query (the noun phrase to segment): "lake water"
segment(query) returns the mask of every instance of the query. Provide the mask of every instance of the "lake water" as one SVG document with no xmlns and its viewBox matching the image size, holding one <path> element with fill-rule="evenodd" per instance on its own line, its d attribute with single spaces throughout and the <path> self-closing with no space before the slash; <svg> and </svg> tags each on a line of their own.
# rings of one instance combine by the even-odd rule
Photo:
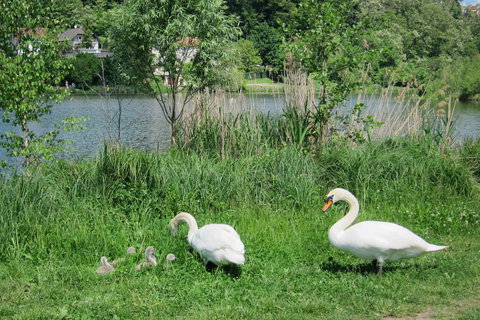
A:
<svg viewBox="0 0 480 320">
<path fill-rule="evenodd" d="M 52 129 L 53 125 L 69 115 L 88 117 L 86 124 L 87 130 L 83 130 L 78 133 L 70 133 L 62 134 L 62 138 L 75 140 L 73 156 L 77 158 L 96 155 L 104 141 L 117 137 L 119 130 L 121 140 L 123 144 L 144 150 L 155 150 L 162 151 L 168 148 L 170 141 L 170 129 L 156 100 L 149 97 L 123 97 L 121 101 L 122 109 L 121 127 L 118 131 L 118 101 L 114 99 L 106 100 L 99 97 L 86 97 L 76 96 L 54 107 L 49 115 L 44 116 L 42 122 L 35 123 L 32 128 L 35 132 L 41 133 Z M 256 94 L 248 96 L 236 94 L 221 97 L 220 105 L 225 106 L 225 110 L 236 112 L 249 109 L 265 113 L 276 114 L 281 112 L 285 105 L 284 94 Z M 480 103 L 463 103 L 457 102 L 454 115 L 455 123 L 455 129 L 452 135 L 457 142 L 470 138 L 477 139 L 480 135 Z M 378 109 L 381 100 L 374 98 L 363 98 L 358 101 L 358 97 L 352 97 L 350 103 L 363 102 L 370 106 L 367 110 Z M 0 122 L 0 131 L 3 132 L 10 129 L 9 125 Z M 6 158 L 4 150 L 0 148 L 0 161 Z M 393 103 L 386 110 L 396 108 Z"/>
</svg>

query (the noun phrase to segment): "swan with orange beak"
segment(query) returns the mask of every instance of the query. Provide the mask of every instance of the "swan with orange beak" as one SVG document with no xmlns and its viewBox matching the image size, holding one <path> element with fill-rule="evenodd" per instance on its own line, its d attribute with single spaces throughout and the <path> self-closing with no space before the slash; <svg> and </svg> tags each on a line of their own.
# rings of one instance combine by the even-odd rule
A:
<svg viewBox="0 0 480 320">
<path fill-rule="evenodd" d="M 338 249 L 348 252 L 360 258 L 373 261 L 371 262 L 377 266 L 377 274 L 382 274 L 384 263 L 408 258 L 412 258 L 426 253 L 438 251 L 448 247 L 431 244 L 426 241 L 408 229 L 404 227 L 394 223 L 378 221 L 364 221 L 351 225 L 359 215 L 359 203 L 353 194 L 346 190 L 341 188 L 336 188 L 329 192 L 325 200 L 325 204 L 323 208 L 323 212 L 327 211 L 333 204 L 340 201 L 344 201 L 348 203 L 350 208 L 346 215 L 336 222 L 330 229 L 328 233 L 328 237 L 331 244 Z"/>
</svg>

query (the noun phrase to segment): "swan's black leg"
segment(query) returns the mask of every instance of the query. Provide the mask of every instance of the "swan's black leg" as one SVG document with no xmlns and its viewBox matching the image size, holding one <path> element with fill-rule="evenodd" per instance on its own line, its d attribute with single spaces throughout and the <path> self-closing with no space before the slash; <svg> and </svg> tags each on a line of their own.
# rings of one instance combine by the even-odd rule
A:
<svg viewBox="0 0 480 320">
<path fill-rule="evenodd" d="M 372 272 L 376 272 L 377 275 L 382 275 L 383 271 L 383 262 L 381 261 L 376 260 L 372 260 Z"/>
<path fill-rule="evenodd" d="M 379 275 L 379 276 L 383 274 L 383 262 L 379 261 L 378 263 L 377 261 L 377 268 L 378 266 L 377 275 Z"/>
<path fill-rule="evenodd" d="M 205 263 L 205 267 L 206 271 L 210 272 L 211 273 L 215 271 L 218 267 L 217 265 L 212 262 L 208 261 L 209 262 Z"/>
</svg>

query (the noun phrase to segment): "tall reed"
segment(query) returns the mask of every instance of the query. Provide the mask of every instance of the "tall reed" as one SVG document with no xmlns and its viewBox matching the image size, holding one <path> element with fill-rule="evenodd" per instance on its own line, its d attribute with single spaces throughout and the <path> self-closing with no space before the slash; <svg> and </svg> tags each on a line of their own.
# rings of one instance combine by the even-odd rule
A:
<svg viewBox="0 0 480 320">
<path fill-rule="evenodd" d="M 284 84 L 285 104 L 287 108 L 292 108 L 300 111 L 304 111 L 308 110 L 312 112 L 315 110 L 315 84 L 313 80 L 306 72 L 302 70 L 300 63 L 294 59 L 293 55 L 287 55 L 284 66 Z"/>
<path fill-rule="evenodd" d="M 382 123 L 374 132 L 374 138 L 379 139 L 406 135 L 413 136 L 429 135 L 434 136 L 437 141 L 442 140 L 445 142 L 451 141 L 455 104 L 451 98 L 446 102 L 433 106 L 430 100 L 426 100 L 416 94 L 415 90 L 409 87 L 398 88 L 390 86 L 386 88 L 378 88 L 372 91 L 362 90 L 358 91 L 355 97 L 356 103 L 364 103 L 367 107 L 367 112 L 373 116 L 376 120 Z"/>
<path fill-rule="evenodd" d="M 268 148 L 291 146 L 311 149 L 319 148 L 326 144 L 343 140 L 356 144 L 369 140 L 381 140 L 389 137 L 408 136 L 418 137 L 428 135 L 433 137 L 437 145 L 445 147 L 452 144 L 453 117 L 454 105 L 452 100 L 441 106 L 432 107 L 429 100 L 424 100 L 408 87 L 399 89 L 389 87 L 368 93 L 364 90 L 358 91 L 348 103 L 335 109 L 330 118 L 319 122 L 311 87 L 304 76 L 292 73 L 291 77 L 299 81 L 289 80 L 285 87 L 285 108 L 281 114 L 274 115 L 257 112 L 251 109 L 225 109 L 225 98 L 223 93 L 211 92 L 197 97 L 195 107 L 190 109 L 180 124 L 178 146 L 183 149 L 206 154 L 214 154 L 224 159 L 227 155 L 256 154 Z"/>
</svg>

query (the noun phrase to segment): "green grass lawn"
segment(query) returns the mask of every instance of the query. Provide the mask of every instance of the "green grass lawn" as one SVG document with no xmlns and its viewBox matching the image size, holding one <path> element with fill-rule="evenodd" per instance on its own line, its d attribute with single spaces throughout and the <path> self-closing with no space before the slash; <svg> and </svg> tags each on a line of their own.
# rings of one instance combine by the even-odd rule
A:
<svg viewBox="0 0 480 320">
<path fill-rule="evenodd" d="M 298 213 L 265 209 L 231 211 L 219 216 L 199 220 L 200 224 L 211 222 L 228 222 L 235 226 L 245 242 L 247 262 L 241 269 L 241 275 L 234 279 L 226 270 L 207 272 L 199 258 L 189 250 L 184 232 L 177 238 L 172 238 L 166 228 L 167 219 L 151 221 L 158 233 L 145 239 L 145 245 L 156 245 L 159 266 L 134 272 L 134 265 L 141 260 L 141 256 L 130 257 L 111 274 L 103 276 L 95 274 L 99 257 L 93 256 L 87 261 L 72 261 L 67 255 L 57 260 L 49 260 L 39 264 L 25 260 L 24 264 L 17 262 L 3 263 L 0 269 L 1 308 L 0 315 L 6 319 L 154 319 L 171 317 L 183 319 L 233 318 L 238 319 L 264 318 L 269 319 L 376 319 L 411 316 L 423 312 L 449 319 L 456 318 L 474 319 L 480 316 L 478 304 L 480 281 L 480 237 L 473 235 L 469 237 L 426 235 L 432 242 L 451 245 L 446 251 L 387 265 L 383 276 L 377 276 L 369 271 L 370 264 L 331 247 L 326 238 L 327 227 L 341 214 L 337 210 L 333 216 L 326 216 L 317 211 Z M 173 253 L 179 258 L 169 267 L 164 265 L 166 253 Z"/>
<path fill-rule="evenodd" d="M 245 88 L 247 93 L 256 92 L 262 92 L 267 93 L 271 92 L 274 93 L 279 92 L 283 92 L 283 90 L 284 84 L 275 82 L 272 80 L 268 78 L 258 78 L 260 79 L 246 80 L 246 84 Z"/>
<path fill-rule="evenodd" d="M 444 155 L 418 141 L 399 141 L 352 148 L 327 149 L 318 155 L 306 154 L 295 149 L 273 150 L 262 154 L 221 160 L 175 151 L 159 155 L 127 151 L 102 154 L 99 159 L 79 162 L 64 162 L 44 169 L 31 178 L 15 177 L 0 184 L 0 319 L 372 319 L 406 319 L 420 315 L 441 319 L 480 319 L 480 237 L 478 185 L 470 170 L 455 156 Z M 383 276 L 378 276 L 370 271 L 370 263 L 333 248 L 327 240 L 328 228 L 346 212 L 346 206 L 338 204 L 326 213 L 321 212 L 324 196 L 334 186 L 349 188 L 360 201 L 361 211 L 358 221 L 377 220 L 400 223 L 434 244 L 449 245 L 449 249 L 408 260 L 386 264 Z M 186 239 L 187 229 L 183 224 L 177 237 L 170 235 L 167 223 L 179 211 L 192 212 L 200 226 L 209 223 L 228 223 L 238 231 L 246 247 L 246 264 L 234 272 L 228 269 L 207 270 L 198 256 L 190 249 Z M 142 261 L 142 253 L 147 246 L 155 246 L 159 266 L 135 271 L 133 266 Z M 126 259 L 113 273 L 102 276 L 95 273 L 104 254 L 110 261 L 126 255 Z M 164 264 L 167 253 L 174 253 L 178 259 L 169 266 Z M 135 245 L 138 255 L 127 257 L 126 248 Z"/>
<path fill-rule="evenodd" d="M 268 78 L 257 78 L 259 79 L 246 80 L 247 84 L 277 84 L 272 79 Z"/>
</svg>

